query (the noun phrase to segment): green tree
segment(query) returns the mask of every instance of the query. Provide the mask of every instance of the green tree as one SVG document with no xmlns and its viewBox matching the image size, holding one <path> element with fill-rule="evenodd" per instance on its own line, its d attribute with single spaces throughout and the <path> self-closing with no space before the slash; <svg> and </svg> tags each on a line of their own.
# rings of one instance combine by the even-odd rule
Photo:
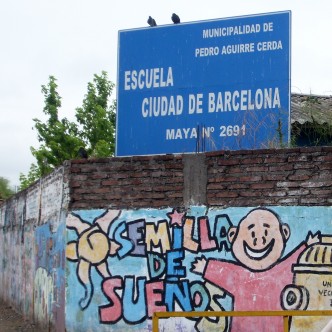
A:
<svg viewBox="0 0 332 332">
<path fill-rule="evenodd" d="M 85 143 L 79 138 L 77 124 L 70 122 L 67 118 L 59 119 L 58 113 L 61 106 L 61 98 L 57 91 L 56 79 L 50 75 L 48 84 L 41 87 L 45 98 L 45 105 L 43 111 L 48 118 L 45 123 L 37 118 L 33 119 L 37 133 L 38 140 L 41 144 L 39 148 L 31 147 L 31 152 L 36 159 L 39 172 L 33 172 L 37 175 L 45 175 L 49 173 L 56 167 L 62 164 L 65 161 L 77 157 L 77 149 Z"/>
<path fill-rule="evenodd" d="M 14 194 L 14 191 L 10 188 L 9 184 L 9 180 L 3 177 L 0 177 L 0 199 L 6 199 L 10 197 L 10 196 Z"/>
<path fill-rule="evenodd" d="M 37 165 L 33 163 L 30 167 L 29 173 L 26 175 L 22 173 L 21 173 L 19 177 L 20 185 L 20 189 L 22 190 L 28 187 L 39 178 L 42 176 L 41 173 L 41 172 Z"/>
<path fill-rule="evenodd" d="M 101 75 L 94 75 L 93 82 L 88 83 L 87 91 L 88 91 L 84 98 L 82 107 L 76 108 L 76 119 L 80 126 L 80 137 L 83 139 L 89 155 L 96 157 L 106 157 L 114 155 L 115 145 L 116 108 L 116 101 L 114 100 L 110 102 L 109 100 L 115 85 L 108 80 L 107 74 L 104 70 Z"/>
<path fill-rule="evenodd" d="M 45 122 L 38 119 L 33 119 L 40 144 L 38 148 L 30 147 L 31 151 L 36 160 L 36 164 L 32 164 L 28 175 L 20 174 L 20 186 L 22 190 L 27 187 L 41 176 L 48 174 L 56 167 L 62 165 L 64 161 L 79 157 L 78 153 L 82 148 L 87 151 L 89 156 L 96 157 L 105 157 L 114 155 L 115 143 L 115 118 L 116 102 L 109 100 L 115 85 L 108 80 L 107 73 L 103 71 L 101 75 L 94 75 L 93 81 L 88 83 L 87 92 L 83 100 L 83 106 L 76 109 L 76 122 L 71 122 L 67 118 L 59 119 L 59 110 L 61 107 L 61 98 L 57 91 L 58 87 L 54 76 L 50 76 L 48 84 L 42 86 L 42 90 L 45 105 L 43 111 L 47 118 Z"/>
</svg>

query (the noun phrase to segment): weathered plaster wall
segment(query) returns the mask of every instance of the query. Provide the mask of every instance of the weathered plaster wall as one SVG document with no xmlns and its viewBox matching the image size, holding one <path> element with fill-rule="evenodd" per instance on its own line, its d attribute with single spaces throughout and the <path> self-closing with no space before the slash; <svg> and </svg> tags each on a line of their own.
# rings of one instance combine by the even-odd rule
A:
<svg viewBox="0 0 332 332">
<path fill-rule="evenodd" d="M 64 168 L 59 168 L 50 175 L 40 180 L 31 187 L 15 196 L 0 207 L 0 246 L 1 250 L 0 257 L 1 266 L 0 281 L 0 297 L 22 313 L 28 319 L 33 320 L 48 330 L 50 328 L 56 331 L 64 331 L 64 314 L 65 268 L 64 254 L 65 222 L 67 207 L 67 190 L 64 181 Z"/>
</svg>

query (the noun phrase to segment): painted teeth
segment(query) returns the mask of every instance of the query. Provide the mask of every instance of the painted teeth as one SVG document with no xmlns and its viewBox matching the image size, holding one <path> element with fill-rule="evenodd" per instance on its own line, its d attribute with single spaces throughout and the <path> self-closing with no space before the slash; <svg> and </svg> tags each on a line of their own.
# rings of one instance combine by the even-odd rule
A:
<svg viewBox="0 0 332 332">
<path fill-rule="evenodd" d="M 266 250 L 259 252 L 255 252 L 249 249 L 250 248 L 246 246 L 246 252 L 248 256 L 250 256 L 254 258 L 260 258 L 264 256 L 267 252 L 269 249 L 270 248 L 266 248 Z"/>
<path fill-rule="evenodd" d="M 267 256 L 272 251 L 274 244 L 274 240 L 272 240 L 269 244 L 269 245 L 265 247 L 265 249 L 260 250 L 256 250 L 250 249 L 250 247 L 244 241 L 244 249 L 247 256 L 253 259 L 259 260 Z"/>
</svg>

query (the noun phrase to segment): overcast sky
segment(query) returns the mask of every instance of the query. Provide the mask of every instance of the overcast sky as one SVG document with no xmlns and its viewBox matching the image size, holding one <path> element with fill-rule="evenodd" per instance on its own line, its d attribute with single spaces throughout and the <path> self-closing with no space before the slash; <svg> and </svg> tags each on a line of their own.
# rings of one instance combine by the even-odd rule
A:
<svg viewBox="0 0 332 332">
<path fill-rule="evenodd" d="M 234 0 L 230 1 L 218 0 L 39 0 L 11 0 L 2 2 L 0 14 L 0 35 L 1 39 L 0 66 L 0 103 L 1 157 L 0 176 L 7 178 L 13 186 L 19 184 L 19 173 L 28 174 L 30 164 L 35 161 L 30 152 L 30 146 L 38 147 L 36 132 L 32 130 L 34 117 L 43 119 L 43 96 L 41 92 L 41 84 L 47 84 L 49 75 L 54 75 L 57 79 L 62 102 L 60 117 L 74 118 L 75 108 L 81 105 L 88 82 L 92 80 L 94 74 L 100 74 L 102 70 L 107 71 L 111 80 L 116 82 L 117 62 L 117 39 L 119 30 L 148 26 L 146 22 L 149 15 L 154 16 L 158 25 L 171 24 L 171 14 L 175 11 L 180 17 L 182 22 L 196 21 L 288 10 L 292 10 L 292 92 L 332 95 L 332 0 L 326 0 L 268 0 Z"/>
</svg>

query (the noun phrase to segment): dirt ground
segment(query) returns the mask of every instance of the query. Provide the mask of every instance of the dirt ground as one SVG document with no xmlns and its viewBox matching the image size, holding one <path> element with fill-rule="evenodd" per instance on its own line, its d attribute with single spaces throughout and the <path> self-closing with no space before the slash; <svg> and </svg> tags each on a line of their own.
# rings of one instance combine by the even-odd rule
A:
<svg viewBox="0 0 332 332">
<path fill-rule="evenodd" d="M 15 331 L 16 332 L 46 332 L 39 329 L 35 326 L 35 325 L 28 321 L 24 320 L 22 316 L 16 312 L 8 304 L 4 303 L 0 300 L 0 332 L 11 332 Z"/>
</svg>

